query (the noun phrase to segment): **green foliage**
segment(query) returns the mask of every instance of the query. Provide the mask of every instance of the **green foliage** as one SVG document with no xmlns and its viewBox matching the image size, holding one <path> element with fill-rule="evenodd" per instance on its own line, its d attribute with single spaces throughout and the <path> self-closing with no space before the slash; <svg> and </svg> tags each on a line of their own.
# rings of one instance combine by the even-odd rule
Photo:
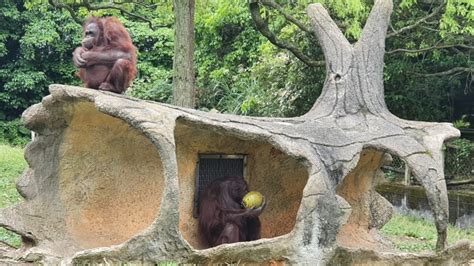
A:
<svg viewBox="0 0 474 266">
<path fill-rule="evenodd" d="M 392 240 L 392 241 L 399 250 L 410 252 L 416 252 L 430 250 L 434 250 L 436 245 L 437 233 L 434 223 L 423 219 L 410 216 L 394 215 L 390 221 L 382 228 L 381 232 Z M 448 243 L 451 244 L 463 239 L 474 241 L 474 229 L 460 229 L 448 224 Z"/>
<path fill-rule="evenodd" d="M 325 70 L 314 68 L 309 68 L 295 58 L 283 52 L 275 53 L 277 52 L 261 52 L 263 54 L 259 62 L 251 69 L 253 74 L 257 79 L 259 86 L 264 89 L 259 89 L 267 96 L 262 96 L 261 106 L 256 109 L 263 113 L 263 115 L 270 116 L 294 116 L 303 114 L 310 109 L 321 90 L 325 76 Z"/>
<path fill-rule="evenodd" d="M 422 73 L 434 73 L 441 72 L 458 67 L 469 67 L 471 63 L 468 54 L 464 50 L 442 49 L 430 49 L 423 51 L 406 53 L 402 52 L 386 54 L 384 75 L 386 101 L 390 110 L 397 115 L 407 119 L 431 121 L 454 121 L 456 113 L 468 112 L 468 110 L 455 110 L 453 103 L 458 98 L 465 97 L 466 89 L 466 83 L 470 77 L 462 72 L 455 75 L 426 76 Z M 443 43 L 451 44 L 464 43 L 465 38 L 469 38 L 467 33 L 463 35 L 458 33 L 442 31 L 442 23 L 436 24 L 439 19 L 447 13 L 442 13 L 432 18 L 434 23 L 420 26 L 397 36 L 386 39 L 386 50 L 405 49 L 414 50 L 438 46 Z M 392 25 L 396 30 L 412 25 L 420 19 L 431 13 L 436 6 L 428 5 L 411 0 L 400 1 L 399 8 L 395 8 L 392 18 Z"/>
<path fill-rule="evenodd" d="M 417 58 L 412 58 L 401 55 L 398 57 L 388 57 L 385 69 L 385 98 L 389 109 L 398 116 L 408 119 L 430 121 L 445 121 L 450 120 L 454 111 L 453 107 L 448 97 L 451 88 L 455 86 L 460 87 L 459 80 L 449 80 L 444 77 L 422 78 L 420 77 L 414 78 L 408 75 L 407 72 L 420 72 L 426 69 L 424 65 L 428 62 L 419 62 Z"/>
<path fill-rule="evenodd" d="M 416 0 L 402 0 L 399 5 L 401 7 L 399 8 L 406 9 L 411 8 L 415 3 L 416 5 Z"/>
<path fill-rule="evenodd" d="M 474 36 L 474 2 L 470 0 L 448 0 L 445 13 L 444 13 L 440 22 L 440 35 L 443 37 L 448 37 L 449 34 L 455 34 L 462 35 L 464 34 Z"/>
<path fill-rule="evenodd" d="M 247 95 L 241 95 L 252 82 L 246 73 L 256 58 L 257 52 L 256 44 L 260 42 L 260 36 L 251 29 L 251 20 L 248 15 L 246 3 L 242 1 L 208 1 L 205 5 L 198 6 L 196 10 L 196 61 L 198 77 L 197 81 L 198 91 L 198 108 L 215 108 L 224 112 L 240 113 L 240 105 L 246 101 Z M 237 87 L 238 83 L 242 85 Z"/>
<path fill-rule="evenodd" d="M 453 126 L 459 129 L 465 128 L 469 128 L 470 124 L 470 122 L 466 121 L 467 117 L 466 115 L 462 115 L 460 119 L 456 120 L 453 122 Z"/>
<path fill-rule="evenodd" d="M 172 74 L 170 70 L 163 69 L 151 67 L 145 71 L 149 73 L 149 76 L 143 76 L 136 80 L 131 88 L 127 91 L 127 95 L 146 100 L 151 100 L 159 102 L 171 103 L 172 91 Z M 139 66 L 144 68 L 148 65 L 144 63 Z"/>
<path fill-rule="evenodd" d="M 10 206 L 20 201 L 21 197 L 16 190 L 15 185 L 15 180 L 23 171 L 26 167 L 26 162 L 23 156 L 23 149 L 19 147 L 12 147 L 4 144 L 0 144 L 0 208 Z M 19 246 L 21 240 L 19 236 L 0 227 L 0 241 L 3 241 L 17 247 Z"/>
<path fill-rule="evenodd" d="M 46 94 L 48 84 L 56 83 L 79 84 L 74 75 L 75 70 L 71 62 L 71 54 L 73 47 L 80 43 L 80 27 L 70 19 L 67 14 L 55 11 L 47 5 L 36 6 L 26 9 L 23 5 L 23 1 L 13 0 L 7 0 L 0 3 L 0 25 L 9 25 L 9 27 L 2 27 L 0 34 L 0 112 L 11 118 L 18 116 L 25 108 L 37 102 Z"/>
<path fill-rule="evenodd" d="M 227 1 L 204 0 L 196 2 L 196 59 L 198 108 L 248 115 L 269 116 L 290 116 L 301 115 L 310 109 L 320 92 L 325 79 L 324 68 L 312 68 L 305 65 L 287 51 L 276 48 L 254 28 L 249 12 L 247 1 L 233 0 Z M 79 79 L 74 76 L 75 69 L 71 61 L 71 52 L 81 43 L 81 27 L 72 20 L 68 12 L 54 9 L 45 1 L 31 0 L 27 1 L 5 0 L 0 3 L 0 25 L 4 25 L 0 31 L 0 119 L 14 119 L 26 108 L 47 94 L 47 86 L 52 83 L 80 84 Z M 464 75 L 425 77 L 417 73 L 434 73 L 458 67 L 468 67 L 472 64 L 464 50 L 435 49 L 421 52 L 395 53 L 386 55 L 385 80 L 386 101 L 390 110 L 397 115 L 409 119 L 433 121 L 451 121 L 468 111 L 454 111 L 453 100 L 471 92 L 466 87 L 469 76 Z M 148 9 L 141 5 L 128 4 L 122 5 L 126 10 L 152 20 L 157 27 L 153 30 L 144 22 L 129 16 L 124 17 L 117 9 L 90 11 L 83 8 L 76 10 L 80 19 L 90 15 L 115 15 L 126 25 L 138 50 L 138 76 L 127 94 L 144 99 L 170 103 L 171 94 L 173 47 L 173 7 L 170 1 L 157 4 L 155 9 Z M 472 1 L 462 0 L 450 0 L 438 16 L 433 17 L 430 21 L 400 35 L 387 39 L 386 50 L 427 48 L 442 43 L 463 43 L 468 38 L 472 38 Z M 351 42 L 357 41 L 374 1 L 356 0 L 318 0 L 324 5 Z M 282 40 L 292 43 L 314 60 L 323 60 L 322 52 L 313 35 L 303 32 L 285 19 L 279 11 L 264 8 L 261 16 L 268 20 L 269 28 Z M 411 25 L 431 12 L 435 5 L 427 5 L 417 0 L 396 0 L 392 17 L 392 28 L 399 29 Z M 308 4 L 315 1 L 290 1 L 278 0 L 284 11 L 296 18 L 309 28 L 309 22 L 305 10 Z"/>
<path fill-rule="evenodd" d="M 313 69 L 306 66 L 285 51 L 281 51 L 276 49 L 254 29 L 247 5 L 244 1 L 207 1 L 201 5 L 197 5 L 196 26 L 196 60 L 198 76 L 198 107 L 202 109 L 210 109 L 214 108 L 222 112 L 259 116 L 292 116 L 301 114 L 310 109 L 320 91 L 325 74 L 319 69 Z M 296 40 L 304 45 L 308 46 L 308 39 L 301 35 L 295 36 L 295 27 L 284 27 L 280 29 L 285 38 Z M 278 28 L 278 21 L 273 27 Z"/>
<path fill-rule="evenodd" d="M 366 1 L 362 0 L 319 0 L 318 2 L 322 3 L 324 7 L 328 9 L 332 17 L 341 22 L 342 25 L 345 29 L 344 33 L 349 40 L 357 40 L 362 32 L 362 28 L 365 23 L 371 7 Z"/>
<path fill-rule="evenodd" d="M 24 127 L 20 119 L 16 119 L 11 121 L 0 121 L 0 143 L 8 143 L 15 146 L 23 146 L 27 144 L 30 140 L 30 131 Z"/>
<path fill-rule="evenodd" d="M 140 22 L 127 21 L 125 25 L 130 32 L 134 43 L 139 51 L 138 64 L 137 66 L 139 73 L 137 78 L 127 92 L 128 95 L 147 100 L 170 103 L 172 94 L 172 71 L 174 47 L 173 36 L 173 30 L 170 28 L 160 28 L 156 30 L 152 30 L 147 24 Z M 165 16 L 165 10 L 162 10 L 158 13 Z M 173 14 L 170 10 L 167 14 Z M 168 17 L 163 20 L 171 19 Z"/>
</svg>

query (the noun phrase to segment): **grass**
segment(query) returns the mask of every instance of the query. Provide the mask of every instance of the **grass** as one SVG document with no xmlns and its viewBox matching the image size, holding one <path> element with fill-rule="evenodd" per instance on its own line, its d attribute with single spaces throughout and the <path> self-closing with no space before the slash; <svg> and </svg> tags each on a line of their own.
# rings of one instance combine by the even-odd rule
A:
<svg viewBox="0 0 474 266">
<path fill-rule="evenodd" d="M 26 168 L 27 164 L 23 156 L 24 152 L 23 148 L 19 147 L 13 147 L 4 144 L 0 144 L 0 208 L 4 208 L 13 205 L 21 200 L 21 197 L 16 190 L 15 185 L 15 180 L 23 171 Z M 0 241 L 1 241 L 13 246 L 19 246 L 21 241 L 19 236 L 6 230 L 7 229 L 0 228 Z"/>
<path fill-rule="evenodd" d="M 4 144 L 0 144 L 0 208 L 3 208 L 12 205 L 17 202 L 20 201 L 21 197 L 17 192 L 15 186 L 15 181 L 18 176 L 23 172 L 27 165 L 25 160 L 23 156 L 23 148 L 17 147 L 12 147 Z"/>
<path fill-rule="evenodd" d="M 404 251 L 411 252 L 430 251 L 435 249 L 437 234 L 434 223 L 420 218 L 409 216 L 405 216 L 396 214 L 392 218 L 382 229 L 381 232 L 390 239 L 399 250 Z M 474 229 L 460 229 L 450 225 L 448 227 L 448 244 L 452 244 L 460 240 L 465 239 L 472 241 L 474 241 Z"/>
</svg>

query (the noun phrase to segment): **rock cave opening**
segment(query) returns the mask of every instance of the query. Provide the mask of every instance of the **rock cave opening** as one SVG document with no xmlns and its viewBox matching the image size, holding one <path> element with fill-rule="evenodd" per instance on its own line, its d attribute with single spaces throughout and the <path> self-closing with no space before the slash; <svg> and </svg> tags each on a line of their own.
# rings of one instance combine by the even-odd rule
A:
<svg viewBox="0 0 474 266">
<path fill-rule="evenodd" d="M 80 248 L 92 248 L 120 244 L 149 227 L 158 216 L 163 195 L 164 179 L 163 167 L 158 151 L 152 142 L 140 132 L 120 119 L 108 115 L 98 111 L 92 103 L 84 102 L 74 103 L 72 114 L 68 120 L 68 126 L 62 135 L 63 139 L 59 149 L 58 177 L 59 181 L 58 196 L 64 206 L 66 229 Z"/>
<path fill-rule="evenodd" d="M 343 225 L 336 238 L 337 242 L 342 246 L 352 248 L 359 248 L 362 246 L 367 249 L 382 250 L 386 250 L 391 248 L 390 244 L 385 241 L 379 234 L 378 230 L 382 228 L 391 218 L 393 213 L 393 207 L 390 202 L 381 195 L 375 190 L 376 186 L 383 182 L 385 178 L 381 166 L 385 165 L 390 163 L 391 156 L 387 153 L 373 149 L 365 149 L 360 153 L 360 158 L 356 166 L 344 179 L 338 186 L 336 192 L 339 196 L 343 197 L 350 205 L 352 210 L 347 222 Z"/>
<path fill-rule="evenodd" d="M 260 192 L 266 197 L 267 207 L 260 217 L 262 225 L 261 238 L 271 238 L 288 234 L 293 230 L 300 205 L 303 191 L 308 179 L 308 171 L 301 161 L 288 155 L 264 140 L 249 136 L 245 137 L 215 127 L 193 123 L 182 119 L 178 119 L 174 133 L 175 137 L 179 182 L 180 189 L 179 226 L 183 238 L 195 249 L 202 249 L 209 248 L 198 231 L 198 221 L 193 215 L 195 202 L 196 180 L 196 169 L 201 154 L 238 155 L 245 155 L 245 169 L 244 179 L 248 182 L 250 190 L 255 190 Z"/>
</svg>

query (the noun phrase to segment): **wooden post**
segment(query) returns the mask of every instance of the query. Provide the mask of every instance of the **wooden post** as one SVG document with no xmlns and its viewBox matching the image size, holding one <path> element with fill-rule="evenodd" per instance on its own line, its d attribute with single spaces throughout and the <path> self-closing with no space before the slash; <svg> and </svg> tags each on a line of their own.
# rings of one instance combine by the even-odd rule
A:
<svg viewBox="0 0 474 266">
<path fill-rule="evenodd" d="M 407 186 L 411 185 L 411 170 L 409 166 L 405 162 L 405 167 L 404 180 L 404 184 Z"/>
</svg>

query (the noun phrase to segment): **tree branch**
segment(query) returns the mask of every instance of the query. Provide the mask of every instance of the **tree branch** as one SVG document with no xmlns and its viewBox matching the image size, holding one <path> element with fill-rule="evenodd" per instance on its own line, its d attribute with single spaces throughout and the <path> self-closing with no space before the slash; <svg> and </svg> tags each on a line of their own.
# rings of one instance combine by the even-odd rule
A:
<svg viewBox="0 0 474 266">
<path fill-rule="evenodd" d="M 319 3 L 311 4 L 307 7 L 307 12 L 313 29 L 325 56 L 326 64 L 326 68 L 328 72 L 332 72 L 338 75 L 344 75 L 349 69 L 347 68 L 351 65 L 350 61 L 353 60 L 353 48 L 324 7 Z"/>
<path fill-rule="evenodd" d="M 412 29 L 416 27 L 420 24 L 424 22 L 428 19 L 435 16 L 436 15 L 443 9 L 444 5 L 440 5 L 431 13 L 417 21 L 415 23 L 408 26 L 402 28 L 398 30 L 394 30 L 394 32 L 388 33 L 386 38 L 390 38 L 391 37 L 396 36 L 404 32 Z"/>
<path fill-rule="evenodd" d="M 117 6 L 120 5 L 125 4 L 125 2 L 119 3 L 114 2 L 104 3 L 99 4 L 95 5 L 90 3 L 89 0 L 83 0 L 80 2 L 75 2 L 72 6 L 58 2 L 57 0 L 48 0 L 48 3 L 52 6 L 59 9 L 66 9 L 74 20 L 77 23 L 82 25 L 83 21 L 77 17 L 73 7 L 84 7 L 89 10 L 93 10 L 112 9 L 117 10 L 131 17 L 147 22 L 150 28 L 154 30 L 154 26 L 152 21 L 142 16 L 138 15 L 124 9 L 124 8 Z M 139 3 L 130 2 L 129 3 L 133 4 L 137 4 L 144 5 Z M 170 25 L 161 25 L 165 27 Z"/>
<path fill-rule="evenodd" d="M 389 25 L 390 16 L 393 10 L 393 0 L 377 0 L 374 4 L 364 27 L 363 27 L 361 35 L 355 46 L 357 47 L 361 45 L 367 47 L 371 47 L 370 54 L 377 57 L 377 62 L 381 62 L 383 66 L 383 59 L 385 51 L 385 42 L 387 29 Z"/>
<path fill-rule="evenodd" d="M 314 32 L 309 29 L 300 21 L 288 14 L 284 11 L 282 6 L 278 5 L 275 1 L 271 0 L 260 0 L 259 2 L 264 6 L 266 6 L 275 9 L 281 14 L 285 17 L 285 19 L 289 21 L 305 32 L 312 34 L 314 34 Z"/>
<path fill-rule="evenodd" d="M 260 12 L 260 6 L 258 1 L 250 1 L 249 3 L 250 11 L 254 24 L 258 31 L 265 37 L 273 44 L 278 47 L 289 51 L 304 63 L 309 66 L 316 67 L 320 67 L 325 65 L 325 61 L 316 61 L 311 59 L 305 55 L 292 44 L 288 42 L 280 40 L 276 37 L 274 33 L 271 32 L 266 21 L 261 17 Z"/>
<path fill-rule="evenodd" d="M 138 5 L 148 9 L 152 9 L 157 7 L 159 5 L 157 4 L 148 4 L 143 1 L 126 2 L 121 2 L 113 1 L 113 4 L 116 5 L 122 5 L 132 3 L 136 5 Z"/>
<path fill-rule="evenodd" d="M 52 6 L 58 9 L 65 9 L 68 11 L 75 22 L 82 26 L 83 22 L 83 21 L 78 18 L 75 12 L 72 8 L 71 6 L 64 4 L 56 2 L 58 1 L 52 0 L 48 0 L 48 3 Z"/>
<path fill-rule="evenodd" d="M 439 49 L 443 49 L 455 47 L 459 47 L 469 49 L 474 49 L 474 46 L 470 46 L 462 44 L 449 44 L 451 45 L 446 45 L 434 46 L 425 48 L 417 49 L 397 49 L 385 52 L 387 53 L 385 54 L 392 54 L 400 52 L 413 53 L 423 52 L 431 50 Z"/>
<path fill-rule="evenodd" d="M 456 67 L 449 70 L 441 72 L 433 73 L 417 73 L 415 72 L 416 75 L 425 77 L 444 76 L 459 73 L 465 72 L 472 73 L 474 72 L 474 68 L 458 67 Z"/>
<path fill-rule="evenodd" d="M 144 17 L 130 12 L 112 3 L 107 4 L 103 4 L 91 5 L 88 0 L 83 0 L 83 2 L 75 5 L 80 6 L 82 6 L 90 10 L 113 9 L 118 10 L 131 17 L 133 17 L 148 23 L 150 28 L 154 29 L 152 21 Z"/>
<path fill-rule="evenodd" d="M 426 30 L 438 33 L 440 30 L 429 27 L 423 25 L 419 27 L 421 27 L 421 28 Z"/>
</svg>

